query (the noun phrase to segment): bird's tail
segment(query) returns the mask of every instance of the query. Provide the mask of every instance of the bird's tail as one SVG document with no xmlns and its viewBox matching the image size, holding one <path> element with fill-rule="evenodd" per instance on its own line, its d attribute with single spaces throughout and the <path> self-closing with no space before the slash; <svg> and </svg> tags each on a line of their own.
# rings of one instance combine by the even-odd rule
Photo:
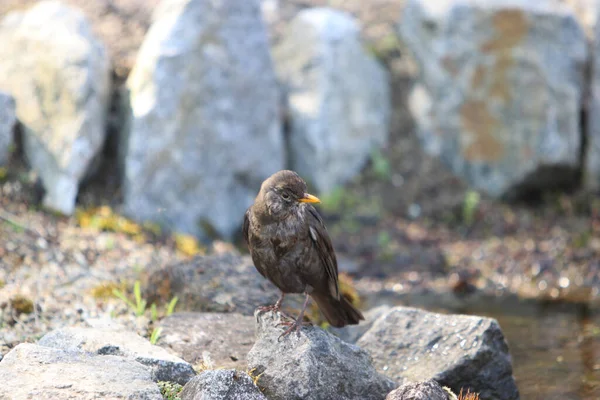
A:
<svg viewBox="0 0 600 400">
<path fill-rule="evenodd" d="M 364 317 L 361 312 L 352 305 L 344 296 L 340 296 L 340 301 L 328 294 L 312 293 L 311 296 L 316 302 L 322 313 L 331 326 L 339 328 L 348 325 L 354 325 L 358 324 L 360 320 L 364 320 Z"/>
</svg>

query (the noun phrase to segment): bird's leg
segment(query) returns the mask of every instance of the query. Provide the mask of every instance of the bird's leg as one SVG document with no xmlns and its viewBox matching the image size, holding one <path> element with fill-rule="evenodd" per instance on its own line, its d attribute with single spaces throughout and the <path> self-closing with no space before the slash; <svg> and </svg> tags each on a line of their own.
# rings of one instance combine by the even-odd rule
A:
<svg viewBox="0 0 600 400">
<path fill-rule="evenodd" d="M 263 312 L 268 311 L 279 311 L 282 303 L 284 299 L 285 293 L 281 292 L 281 294 L 279 298 L 275 304 L 274 305 L 262 306 L 258 307 L 258 310 Z"/>
<path fill-rule="evenodd" d="M 294 331 L 295 329 L 299 337 L 300 333 L 300 328 L 304 325 L 313 325 L 309 322 L 304 322 L 303 320 L 305 311 L 307 307 L 310 298 L 308 293 L 304 293 L 306 297 L 302 308 L 297 318 L 294 322 L 282 321 L 277 325 L 284 325 L 289 326 L 287 330 L 282 333 L 279 338 L 283 337 Z"/>
<path fill-rule="evenodd" d="M 285 313 L 281 311 L 281 306 L 283 302 L 285 296 L 285 292 L 281 292 L 281 294 L 279 298 L 275 304 L 273 305 L 266 306 L 262 306 L 258 307 L 258 310 L 262 312 L 269 312 L 271 311 L 278 312 L 284 317 L 289 319 L 293 319 Z"/>
</svg>

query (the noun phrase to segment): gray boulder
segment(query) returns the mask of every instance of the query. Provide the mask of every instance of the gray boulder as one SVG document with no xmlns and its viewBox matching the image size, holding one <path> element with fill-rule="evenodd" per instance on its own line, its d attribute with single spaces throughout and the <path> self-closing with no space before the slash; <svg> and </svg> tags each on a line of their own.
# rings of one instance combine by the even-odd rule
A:
<svg viewBox="0 0 600 400">
<path fill-rule="evenodd" d="M 409 382 L 389 393 L 385 400 L 456 400 L 456 396 L 448 389 L 442 387 L 439 383 L 434 380 L 430 380 L 422 382 Z"/>
<path fill-rule="evenodd" d="M 181 400 L 266 400 L 267 398 L 263 395 L 258 387 L 254 383 L 252 379 L 247 373 L 231 369 L 232 370 L 212 370 L 206 371 L 197 376 L 185 385 L 180 395 Z"/>
<path fill-rule="evenodd" d="M 368 331 L 379 317 L 387 313 L 391 307 L 387 305 L 382 305 L 371 309 L 363 313 L 365 320 L 360 322 L 358 325 L 351 325 L 341 328 L 330 327 L 329 331 L 349 343 L 356 343 L 364 333 Z"/>
<path fill-rule="evenodd" d="M 226 368 L 245 369 L 247 355 L 254 343 L 254 331 L 255 321 L 254 317 L 241 315 L 236 313 L 211 313 L 183 312 L 174 314 L 161 320 L 160 325 L 163 329 L 158 344 L 169 349 L 188 362 L 194 365 L 201 364 L 218 368 Z"/>
<path fill-rule="evenodd" d="M 249 256 L 241 256 L 233 251 L 221 254 L 206 256 L 198 256 L 190 260 L 150 270 L 144 278 L 143 291 L 147 297 L 149 302 L 166 303 L 176 295 L 179 299 L 177 306 L 178 311 L 232 312 L 251 316 L 257 307 L 263 305 L 274 304 L 280 295 L 276 287 L 257 272 Z M 303 297 L 290 295 L 286 297 L 284 304 L 298 306 Z"/>
<path fill-rule="evenodd" d="M 129 104 L 123 105 L 126 118 L 122 159 L 124 170 L 124 212 L 137 220 L 151 220 L 175 230 L 204 237 L 213 236 L 229 238 L 240 229 L 244 213 L 255 197 L 262 180 L 284 167 L 284 147 L 279 117 L 278 90 L 269 52 L 267 36 L 257 0 L 222 2 L 207 0 L 175 0 L 161 2 L 154 12 L 154 21 L 139 52 L 136 63 L 127 82 Z"/>
<path fill-rule="evenodd" d="M 418 135 L 426 151 L 439 157 L 455 173 L 477 189 L 494 196 L 512 197 L 528 190 L 538 190 L 572 182 L 580 163 L 582 102 L 588 53 L 584 29 L 570 8 L 557 2 L 533 2 L 504 0 L 480 1 L 450 0 L 441 4 L 425 0 L 408 0 L 399 25 L 399 33 L 419 63 L 421 76 L 410 97 L 410 108 L 416 120 Z"/>
<path fill-rule="evenodd" d="M 134 400 L 162 400 L 163 398 L 158 387 L 152 380 L 149 368 L 131 359 L 115 356 L 100 356 L 80 351 L 69 351 L 26 343 L 21 343 L 5 355 L 0 363 L 0 398 L 15 400 L 42 399 L 75 399 L 124 398 Z"/>
<path fill-rule="evenodd" d="M 15 103 L 14 99 L 6 93 L 0 92 L 0 166 L 5 165 L 8 161 L 10 148 L 13 138 L 13 129 L 16 122 Z"/>
<path fill-rule="evenodd" d="M 184 385 L 196 374 L 192 366 L 183 360 L 171 354 L 163 348 L 153 345 L 147 340 L 132 332 L 123 330 L 84 328 L 69 327 L 55 330 L 47 334 L 39 340 L 38 345 L 71 351 L 79 350 L 99 355 L 114 355 L 129 358 L 149 367 L 154 381 L 171 381 Z"/>
<path fill-rule="evenodd" d="M 600 191 L 600 24 L 596 24 L 594 31 L 592 58 L 589 106 L 587 110 L 587 150 L 584 168 L 584 179 L 586 187 L 594 191 Z M 599 17 L 600 11 L 593 14 Z"/>
<path fill-rule="evenodd" d="M 376 321 L 371 328 L 358 340 L 357 345 L 369 352 L 374 360 L 374 364 L 379 371 L 396 380 L 406 379 L 412 382 L 433 379 L 457 393 L 462 389 L 480 393 L 482 399 L 515 400 L 519 398 L 517 387 L 512 374 L 511 358 L 508 347 L 498 323 L 493 319 L 475 316 L 438 314 L 411 308 L 395 307 Z"/>
<path fill-rule="evenodd" d="M 79 184 L 100 152 L 105 136 L 105 126 L 110 86 L 109 59 L 104 47 L 95 37 L 89 23 L 81 12 L 68 7 L 57 1 L 41 1 L 26 12 L 13 12 L 5 16 L 0 23 L 0 89 L 9 92 L 16 100 L 17 115 L 24 128 L 24 151 L 32 167 L 39 175 L 45 189 L 44 206 L 58 212 L 72 215 Z"/>
<path fill-rule="evenodd" d="M 280 41 L 274 49 L 274 58 L 278 75 L 287 95 L 290 142 L 289 149 L 292 168 L 301 174 L 321 192 L 327 192 L 355 176 L 367 162 L 373 149 L 382 147 L 387 141 L 391 108 L 389 78 L 385 69 L 362 47 L 359 24 L 346 13 L 326 8 L 312 8 L 300 12 L 290 23 Z"/>
<path fill-rule="evenodd" d="M 294 333 L 279 339 L 285 328 L 276 325 L 281 322 L 279 313 L 258 313 L 256 315 L 258 322 L 256 332 L 256 343 L 248 355 L 248 367 L 254 374 L 259 375 L 258 384 L 269 399 L 284 399 L 288 400 L 299 399 L 383 399 L 396 385 L 393 381 L 376 372 L 372 365 L 372 359 L 366 352 L 355 345 L 349 344 L 317 327 L 309 327 L 301 329 L 299 337 Z"/>
</svg>

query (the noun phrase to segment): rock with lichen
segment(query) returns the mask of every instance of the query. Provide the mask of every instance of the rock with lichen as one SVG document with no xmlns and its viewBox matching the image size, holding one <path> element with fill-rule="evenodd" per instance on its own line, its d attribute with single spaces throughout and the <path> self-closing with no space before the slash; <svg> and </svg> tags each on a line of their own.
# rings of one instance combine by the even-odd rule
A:
<svg viewBox="0 0 600 400">
<path fill-rule="evenodd" d="M 53 0 L 39 2 L 28 10 L 8 13 L 0 22 L 0 89 L 12 95 L 16 101 L 16 112 L 23 128 L 24 152 L 32 168 L 38 173 L 45 190 L 43 201 L 44 206 L 54 211 L 69 215 L 74 212 L 79 183 L 87 176 L 99 154 L 105 139 L 110 86 L 110 61 L 104 46 L 96 37 L 88 20 L 80 11 Z"/>
<path fill-rule="evenodd" d="M 528 191 L 573 184 L 580 162 L 582 142 L 581 121 L 586 71 L 589 56 L 585 31 L 572 9 L 559 2 L 535 1 L 530 2 L 505 0 L 484 1 L 451 0 L 440 3 L 426 0 L 408 0 L 397 29 L 420 66 L 420 78 L 410 96 L 410 107 L 417 124 L 417 132 L 426 151 L 439 157 L 455 173 L 477 189 L 492 195 L 509 197 L 521 195 Z"/>
</svg>

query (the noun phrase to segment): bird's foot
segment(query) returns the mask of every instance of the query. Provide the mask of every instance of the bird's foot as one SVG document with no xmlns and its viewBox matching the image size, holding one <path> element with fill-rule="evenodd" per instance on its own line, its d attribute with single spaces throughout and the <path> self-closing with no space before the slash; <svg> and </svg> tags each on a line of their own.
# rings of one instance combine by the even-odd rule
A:
<svg viewBox="0 0 600 400">
<path fill-rule="evenodd" d="M 280 311 L 280 307 L 276 304 L 275 305 L 261 306 L 257 307 L 258 311 L 263 312 L 269 312 L 273 311 L 276 312 Z"/>
<path fill-rule="evenodd" d="M 288 321 L 282 321 L 276 325 L 279 326 L 288 326 L 288 327 L 279 337 L 279 339 L 286 336 L 294 331 L 296 331 L 297 335 L 300 336 L 300 329 L 304 326 L 312 326 L 312 323 L 308 321 L 300 320 L 296 319 L 298 320 Z"/>
<path fill-rule="evenodd" d="M 292 320 L 293 318 L 281 310 L 281 306 L 277 304 L 273 305 L 265 306 L 259 306 L 257 309 L 261 312 L 275 312 L 280 313 L 281 317 Z"/>
</svg>

